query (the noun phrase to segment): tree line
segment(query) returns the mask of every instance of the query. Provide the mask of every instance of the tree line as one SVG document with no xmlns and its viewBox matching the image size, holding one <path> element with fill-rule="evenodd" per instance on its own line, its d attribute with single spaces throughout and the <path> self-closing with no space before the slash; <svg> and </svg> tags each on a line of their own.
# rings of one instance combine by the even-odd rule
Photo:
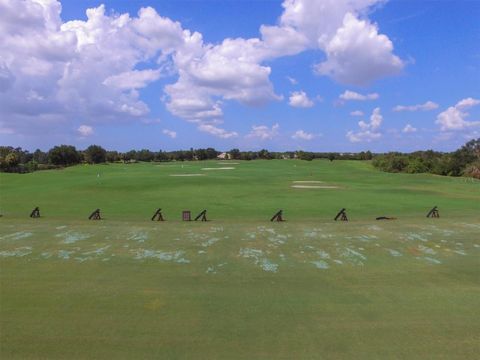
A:
<svg viewBox="0 0 480 360">
<path fill-rule="evenodd" d="M 147 149 L 137 150 L 131 150 L 126 152 L 108 151 L 97 145 L 92 145 L 84 150 L 78 150 L 72 145 L 58 145 L 46 152 L 39 149 L 30 152 L 19 147 L 15 148 L 8 146 L 0 146 L 0 171 L 7 172 L 25 173 L 35 171 L 67 167 L 83 163 L 94 164 L 120 162 L 128 163 L 137 162 L 160 162 L 206 160 L 217 159 L 221 152 L 213 148 L 170 151 L 152 151 Z M 241 151 L 237 149 L 232 149 L 226 153 L 225 158 L 233 160 L 280 159 L 294 159 L 311 160 L 320 158 L 334 160 L 371 160 L 373 155 L 370 151 L 358 153 L 325 153 L 298 151 L 272 152 L 265 149 L 258 151 Z"/>
<path fill-rule="evenodd" d="M 407 154 L 395 152 L 375 155 L 372 163 L 375 167 L 383 171 L 388 172 L 397 173 L 401 172 L 406 173 L 429 173 L 447 176 L 466 176 L 480 179 L 480 138 L 468 142 L 459 149 L 450 153 L 437 152 L 432 150 L 424 151 L 419 151 Z"/>
<path fill-rule="evenodd" d="M 388 172 L 423 173 L 429 173 L 452 176 L 468 176 L 480 178 L 480 139 L 469 141 L 459 149 L 451 153 L 444 153 L 431 150 L 414 152 L 408 154 L 396 152 L 381 154 L 374 154 L 368 150 L 357 153 L 320 152 L 293 151 L 279 152 L 271 152 L 265 149 L 258 151 L 241 151 L 237 149 L 232 149 L 224 154 L 226 159 L 236 160 L 277 159 L 298 159 L 310 161 L 315 159 L 344 160 L 373 160 L 372 164 L 380 170 Z M 126 152 L 108 151 L 97 145 L 92 145 L 84 150 L 78 150 L 72 145 L 58 145 L 46 152 L 38 149 L 33 152 L 19 148 L 0 146 L 0 172 L 11 172 L 24 173 L 41 170 L 61 168 L 84 163 L 94 164 L 120 162 L 128 163 L 139 162 L 160 162 L 206 160 L 217 159 L 221 152 L 212 148 L 171 151 L 131 150 Z"/>
</svg>

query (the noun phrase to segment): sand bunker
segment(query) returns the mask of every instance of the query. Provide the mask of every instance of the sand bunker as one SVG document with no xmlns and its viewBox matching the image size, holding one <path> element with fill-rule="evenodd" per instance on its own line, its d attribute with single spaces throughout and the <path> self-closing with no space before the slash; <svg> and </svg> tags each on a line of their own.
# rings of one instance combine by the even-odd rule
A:
<svg viewBox="0 0 480 360">
<path fill-rule="evenodd" d="M 314 185 L 294 185 L 290 186 L 293 188 L 304 189 L 337 189 L 340 187 L 336 186 L 332 186 Z"/>
<path fill-rule="evenodd" d="M 304 184 L 312 184 L 323 183 L 323 181 L 309 180 L 305 181 L 293 181 L 293 183 Z"/>
<path fill-rule="evenodd" d="M 200 176 L 205 176 L 205 174 L 170 174 L 169 176 L 179 177 L 183 177 Z"/>
<path fill-rule="evenodd" d="M 207 171 L 214 170 L 232 170 L 236 168 L 234 167 L 220 167 L 216 168 L 202 168 L 201 170 Z"/>
<path fill-rule="evenodd" d="M 338 186 L 324 185 L 317 185 L 324 183 L 323 181 L 313 180 L 301 180 L 297 181 L 293 181 L 294 185 L 290 186 L 293 188 L 302 189 L 336 189 L 340 188 Z"/>
</svg>

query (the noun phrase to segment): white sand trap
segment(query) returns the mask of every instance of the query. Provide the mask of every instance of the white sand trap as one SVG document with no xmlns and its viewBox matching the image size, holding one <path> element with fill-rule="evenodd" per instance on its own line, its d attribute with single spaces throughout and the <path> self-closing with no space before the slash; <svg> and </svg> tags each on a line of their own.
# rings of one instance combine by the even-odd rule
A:
<svg viewBox="0 0 480 360">
<path fill-rule="evenodd" d="M 180 177 L 184 177 L 201 176 L 205 176 L 205 174 L 170 174 L 169 176 Z"/>
<path fill-rule="evenodd" d="M 293 181 L 293 183 L 304 184 L 310 184 L 323 183 L 323 181 L 307 180 L 309 181 Z"/>
<path fill-rule="evenodd" d="M 232 170 L 236 168 L 234 167 L 220 167 L 216 168 L 202 168 L 201 170 L 207 171 L 214 170 Z"/>
<path fill-rule="evenodd" d="M 241 163 L 237 162 L 219 162 L 216 164 L 223 165 L 237 165 Z"/>
<path fill-rule="evenodd" d="M 294 185 L 290 186 L 293 188 L 304 189 L 337 189 L 340 187 L 336 186 L 332 186 L 314 185 Z"/>
</svg>

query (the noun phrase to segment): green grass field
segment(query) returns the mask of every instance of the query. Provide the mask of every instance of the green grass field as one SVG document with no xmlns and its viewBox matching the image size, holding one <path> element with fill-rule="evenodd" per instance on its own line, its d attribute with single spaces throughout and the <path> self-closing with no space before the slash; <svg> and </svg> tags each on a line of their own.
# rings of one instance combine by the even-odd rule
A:
<svg viewBox="0 0 480 360">
<path fill-rule="evenodd" d="M 6 359 L 317 359 L 477 359 L 480 351 L 480 181 L 424 175 L 389 174 L 376 171 L 368 162 L 286 161 L 194 162 L 181 163 L 78 166 L 62 170 L 23 174 L 0 174 L 0 293 L 0 357 Z M 189 209 L 195 214 L 206 208 L 210 222 L 181 223 L 181 211 Z M 332 217 L 345 206 L 351 222 L 335 223 Z M 441 219 L 427 219 L 424 214 L 436 204 L 440 209 Z M 87 220 L 89 213 L 99 207 L 105 219 L 97 222 Z M 166 223 L 149 221 L 156 208 L 162 208 Z M 268 220 L 280 208 L 288 222 L 272 223 Z M 38 205 L 43 217 L 30 220 L 29 212 Z M 396 216 L 396 221 L 375 221 L 375 216 Z"/>
</svg>

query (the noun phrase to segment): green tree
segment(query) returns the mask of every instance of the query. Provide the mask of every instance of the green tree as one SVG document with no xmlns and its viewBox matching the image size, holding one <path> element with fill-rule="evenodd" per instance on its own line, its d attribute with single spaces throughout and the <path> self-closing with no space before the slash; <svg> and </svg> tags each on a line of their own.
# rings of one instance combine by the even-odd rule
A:
<svg viewBox="0 0 480 360">
<path fill-rule="evenodd" d="M 213 148 L 208 148 L 204 151 L 206 151 L 206 155 L 207 159 L 216 159 L 219 153 L 218 151 L 217 151 Z"/>
<path fill-rule="evenodd" d="M 232 149 L 228 152 L 230 156 L 231 159 L 235 160 L 239 160 L 241 156 L 240 150 L 236 148 Z"/>
<path fill-rule="evenodd" d="M 5 163 L 7 167 L 12 168 L 13 168 L 19 165 L 20 161 L 19 156 L 14 152 L 10 152 L 5 158 Z"/>
<path fill-rule="evenodd" d="M 365 153 L 365 157 L 364 160 L 372 160 L 373 156 L 372 152 L 369 150 Z"/>
<path fill-rule="evenodd" d="M 44 164 L 48 163 L 48 154 L 44 152 L 37 148 L 33 154 L 33 161 L 40 164 Z"/>
<path fill-rule="evenodd" d="M 106 161 L 109 162 L 116 162 L 121 160 L 122 159 L 120 154 L 116 151 L 107 151 L 106 154 Z"/>
<path fill-rule="evenodd" d="M 49 162 L 55 165 L 66 166 L 74 165 L 79 163 L 81 159 L 81 156 L 74 146 L 64 145 L 59 145 L 61 146 L 56 146 L 50 150 L 49 149 L 48 156 Z"/>
<path fill-rule="evenodd" d="M 477 160 L 477 161 L 473 163 L 468 165 L 463 173 L 464 176 L 472 177 L 478 179 L 480 179 L 480 160 Z"/>
<path fill-rule="evenodd" d="M 168 161 L 169 159 L 169 157 L 167 153 L 161 150 L 159 150 L 155 155 L 155 161 Z"/>
<path fill-rule="evenodd" d="M 273 158 L 269 151 L 265 149 L 263 149 L 258 152 L 258 158 L 263 159 L 271 159 Z"/>
<path fill-rule="evenodd" d="M 424 173 L 428 170 L 423 161 L 421 158 L 415 158 L 411 160 L 410 160 L 407 165 L 405 169 L 406 172 L 411 174 L 416 173 Z"/>
<path fill-rule="evenodd" d="M 468 142 L 464 145 L 462 149 L 464 149 L 475 157 L 475 158 L 480 159 L 480 138 L 478 139 L 474 139 Z"/>
<path fill-rule="evenodd" d="M 96 145 L 91 145 L 84 151 L 85 159 L 88 163 L 94 164 L 103 163 L 106 161 L 106 155 L 107 153 L 105 149 L 100 146 Z"/>
<path fill-rule="evenodd" d="M 136 160 L 137 153 L 136 150 L 131 150 L 123 154 L 123 157 L 124 161 Z"/>
<path fill-rule="evenodd" d="M 297 153 L 297 158 L 302 160 L 311 161 L 313 160 L 315 156 L 314 153 L 311 152 L 299 151 Z"/>
<path fill-rule="evenodd" d="M 150 162 L 154 160 L 155 156 L 155 154 L 151 151 L 147 149 L 142 149 L 136 153 L 135 159 L 139 161 L 148 162 Z"/>
<path fill-rule="evenodd" d="M 194 151 L 196 160 L 206 160 L 207 158 L 207 153 L 205 149 L 198 149 Z"/>
</svg>

